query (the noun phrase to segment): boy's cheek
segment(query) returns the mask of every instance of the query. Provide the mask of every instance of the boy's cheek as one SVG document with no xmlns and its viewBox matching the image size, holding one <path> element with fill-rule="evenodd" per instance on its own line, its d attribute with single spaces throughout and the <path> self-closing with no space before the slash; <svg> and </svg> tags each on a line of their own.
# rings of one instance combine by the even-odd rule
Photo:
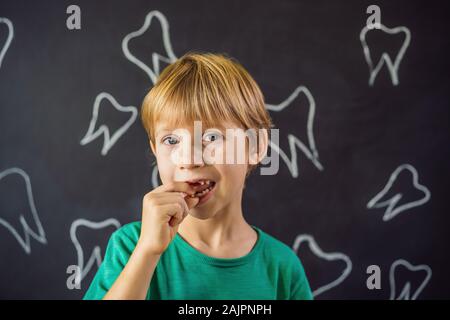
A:
<svg viewBox="0 0 450 320">
<path fill-rule="evenodd" d="M 214 165 L 222 165 L 226 163 L 225 153 L 224 152 L 222 146 L 216 145 L 217 146 L 211 145 L 209 145 L 204 149 L 203 154 L 203 159 L 205 163 L 205 164 Z"/>
<path fill-rule="evenodd" d="M 158 159 L 157 164 L 157 171 L 160 179 L 163 184 L 174 180 L 173 176 L 175 171 L 175 167 L 173 166 L 168 162 L 163 159 Z"/>
</svg>

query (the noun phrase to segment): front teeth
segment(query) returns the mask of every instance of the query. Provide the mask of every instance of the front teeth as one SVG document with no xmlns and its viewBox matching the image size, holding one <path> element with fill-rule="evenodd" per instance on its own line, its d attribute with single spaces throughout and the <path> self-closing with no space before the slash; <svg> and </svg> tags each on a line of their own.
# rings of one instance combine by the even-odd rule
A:
<svg viewBox="0 0 450 320">
<path fill-rule="evenodd" d="M 203 196 L 210 191 L 211 191 L 214 186 L 214 185 L 211 180 L 200 181 L 200 185 L 203 185 L 208 184 L 209 186 L 209 187 L 203 190 L 192 195 L 189 196 L 192 198 L 197 197 L 201 197 Z"/>
</svg>

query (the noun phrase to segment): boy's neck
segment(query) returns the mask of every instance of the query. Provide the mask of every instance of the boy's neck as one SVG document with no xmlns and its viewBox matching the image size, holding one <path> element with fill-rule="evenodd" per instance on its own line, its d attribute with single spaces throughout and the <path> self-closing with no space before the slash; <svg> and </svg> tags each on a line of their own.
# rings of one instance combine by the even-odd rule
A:
<svg viewBox="0 0 450 320">
<path fill-rule="evenodd" d="M 199 219 L 189 215 L 185 218 L 178 228 L 178 232 L 184 239 L 188 240 L 191 244 L 200 243 L 214 249 L 236 241 L 239 242 L 242 238 L 247 238 L 256 232 L 251 227 L 245 220 L 243 216 L 240 204 L 232 207 L 226 207 L 222 210 L 217 212 L 214 217 L 205 220 Z"/>
</svg>

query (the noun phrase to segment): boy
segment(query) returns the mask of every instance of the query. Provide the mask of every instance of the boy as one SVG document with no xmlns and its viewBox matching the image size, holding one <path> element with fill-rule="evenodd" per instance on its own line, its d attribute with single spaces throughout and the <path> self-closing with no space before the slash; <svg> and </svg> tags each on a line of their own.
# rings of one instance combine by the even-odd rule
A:
<svg viewBox="0 0 450 320">
<path fill-rule="evenodd" d="M 258 228 L 247 223 L 243 216 L 241 205 L 245 179 L 266 154 L 268 146 L 267 130 L 273 125 L 265 107 L 263 95 L 255 81 L 237 61 L 225 55 L 190 52 L 163 70 L 157 82 L 144 99 L 141 110 L 141 119 L 149 137 L 150 146 L 155 155 L 162 184 L 144 196 L 141 222 L 129 223 L 112 234 L 103 261 L 83 299 L 312 299 L 312 293 L 301 262 L 292 249 Z M 266 130 L 262 136 L 257 135 L 259 149 L 247 148 L 250 144 L 244 136 L 245 146 L 237 151 L 245 158 L 240 163 L 217 161 L 234 152 L 234 144 L 229 150 L 230 137 L 242 137 L 242 131 L 256 128 Z M 214 161 L 205 161 L 206 155 L 197 152 L 204 147 L 208 149 Z M 193 152 L 186 152 L 192 145 L 191 136 L 195 139 Z M 203 129 L 192 128 L 199 120 Z"/>
</svg>

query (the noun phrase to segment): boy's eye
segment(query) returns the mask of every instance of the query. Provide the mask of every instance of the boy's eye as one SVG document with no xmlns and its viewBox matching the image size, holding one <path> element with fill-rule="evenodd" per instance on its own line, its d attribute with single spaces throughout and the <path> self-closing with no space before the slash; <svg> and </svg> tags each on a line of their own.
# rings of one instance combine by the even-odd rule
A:
<svg viewBox="0 0 450 320">
<path fill-rule="evenodd" d="M 206 133 L 203 138 L 205 141 L 209 142 L 213 142 L 218 140 L 222 138 L 222 135 L 220 133 L 212 132 L 210 133 Z"/>
<path fill-rule="evenodd" d="M 168 145 L 174 145 L 179 141 L 173 136 L 167 136 L 169 137 L 165 137 L 162 141 L 163 144 Z"/>
</svg>

